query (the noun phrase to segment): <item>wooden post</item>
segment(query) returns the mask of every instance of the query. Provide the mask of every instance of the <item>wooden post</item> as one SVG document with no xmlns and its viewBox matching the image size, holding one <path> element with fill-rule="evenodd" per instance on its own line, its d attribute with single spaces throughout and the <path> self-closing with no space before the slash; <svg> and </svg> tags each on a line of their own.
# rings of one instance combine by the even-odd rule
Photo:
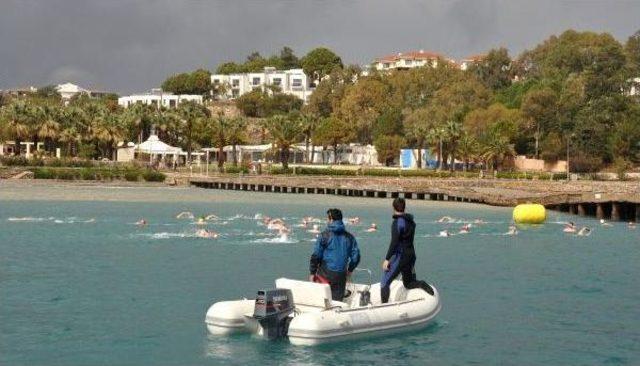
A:
<svg viewBox="0 0 640 366">
<path fill-rule="evenodd" d="M 578 215 L 580 216 L 584 216 L 586 215 L 586 211 L 584 205 L 582 204 L 578 204 L 577 207 L 578 211 Z"/>
<path fill-rule="evenodd" d="M 636 222 L 640 222 L 640 204 L 636 203 L 635 206 L 635 220 Z"/>
<path fill-rule="evenodd" d="M 604 211 L 602 205 L 602 203 L 596 203 L 596 218 L 599 219 L 604 219 Z"/>
<path fill-rule="evenodd" d="M 612 202 L 611 216 L 611 220 L 615 221 L 619 221 L 620 219 L 620 204 L 617 202 Z"/>
</svg>

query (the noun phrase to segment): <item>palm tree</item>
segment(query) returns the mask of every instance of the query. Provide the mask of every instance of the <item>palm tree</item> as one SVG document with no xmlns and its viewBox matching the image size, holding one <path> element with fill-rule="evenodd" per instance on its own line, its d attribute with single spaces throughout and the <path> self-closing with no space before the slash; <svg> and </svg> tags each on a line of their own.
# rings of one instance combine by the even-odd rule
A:
<svg viewBox="0 0 640 366">
<path fill-rule="evenodd" d="M 191 160 L 192 147 L 193 141 L 197 136 L 200 131 L 200 127 L 203 127 L 201 123 L 208 114 L 207 108 L 190 101 L 180 103 L 178 110 L 178 114 L 181 118 L 180 122 L 180 133 L 185 140 L 185 144 L 187 152 L 187 161 Z"/>
<path fill-rule="evenodd" d="M 310 160 L 313 164 L 315 152 L 314 141 L 311 141 L 311 139 L 315 131 L 319 124 L 319 119 L 315 114 L 306 113 L 301 116 L 301 120 L 303 125 L 303 130 L 305 141 L 305 162 L 308 164 Z M 309 154 L 309 150 L 310 142 L 311 142 L 311 154 Z"/>
<path fill-rule="evenodd" d="M 443 141 L 446 137 L 446 132 L 444 128 L 440 127 L 432 128 L 427 135 L 427 141 L 436 147 L 431 149 L 436 151 L 437 167 L 438 170 L 441 170 L 443 166 Z"/>
<path fill-rule="evenodd" d="M 284 170 L 288 169 L 288 163 L 290 152 L 290 148 L 300 137 L 303 132 L 303 125 L 301 119 L 295 116 L 275 115 L 265 120 L 265 128 L 270 133 L 273 143 L 277 145 L 280 151 L 280 161 L 282 162 Z"/>
<path fill-rule="evenodd" d="M 230 118 L 226 134 L 228 142 L 232 146 L 232 150 L 233 166 L 237 166 L 238 161 L 237 156 L 237 145 L 246 142 L 246 134 L 247 122 L 244 117 L 236 117 L 231 119 Z"/>
<path fill-rule="evenodd" d="M 406 137 L 415 142 L 414 146 L 418 149 L 417 164 L 418 169 L 422 168 L 422 151 L 424 148 L 432 126 L 430 111 L 425 108 L 420 108 L 410 113 L 404 121 L 404 130 L 406 134 Z"/>
<path fill-rule="evenodd" d="M 45 151 L 51 151 L 55 142 L 58 138 L 60 133 L 61 125 L 59 121 L 61 118 L 61 112 L 60 108 L 51 106 L 46 106 L 43 108 L 44 118 L 44 122 L 39 125 L 37 132 L 37 137 L 44 140 L 45 146 Z"/>
<path fill-rule="evenodd" d="M 89 120 L 85 111 L 81 108 L 73 106 L 69 106 L 64 108 L 60 116 L 61 126 L 61 131 L 59 137 L 60 142 L 64 143 L 66 147 L 65 155 L 74 155 L 73 152 L 82 141 L 84 136 L 88 136 L 89 126 L 88 124 Z"/>
<path fill-rule="evenodd" d="M 478 143 L 474 137 L 470 134 L 466 132 L 463 132 L 460 137 L 456 146 L 456 154 L 462 157 L 463 161 L 463 171 L 467 171 L 469 167 L 469 161 L 478 153 L 479 147 Z"/>
<path fill-rule="evenodd" d="M 113 149 L 116 143 L 123 138 L 124 133 L 121 124 L 121 119 L 119 115 L 112 113 L 105 113 L 99 117 L 93 120 L 92 130 L 92 134 L 91 138 L 93 139 L 96 145 L 101 152 L 103 157 L 108 157 L 113 158 Z"/>
<path fill-rule="evenodd" d="M 124 114 L 124 122 L 128 125 L 128 129 L 132 131 L 136 131 L 136 135 L 129 137 L 132 139 L 136 139 L 139 145 L 144 138 L 146 133 L 151 129 L 154 117 L 156 114 L 157 109 L 150 105 L 139 103 L 137 103 L 127 108 Z"/>
<path fill-rule="evenodd" d="M 506 158 L 515 156 L 515 152 L 514 145 L 510 143 L 507 138 L 498 134 L 493 134 L 485 146 L 483 150 L 482 158 L 487 162 L 491 162 L 491 166 L 493 170 L 498 170 L 501 164 Z"/>
<path fill-rule="evenodd" d="M 213 146 L 218 149 L 217 162 L 219 171 L 220 170 L 221 172 L 224 166 L 225 158 L 223 150 L 227 143 L 228 139 L 226 134 L 230 123 L 228 118 L 221 114 L 218 114 L 218 116 L 210 118 L 206 123 L 207 129 L 207 133 L 210 135 Z"/>
<path fill-rule="evenodd" d="M 454 120 L 448 120 L 445 126 L 445 130 L 450 159 L 449 170 L 453 171 L 455 167 L 455 156 L 456 146 L 460 137 L 462 133 L 462 124 Z"/>
<path fill-rule="evenodd" d="M 29 127 L 31 124 L 34 117 L 33 110 L 29 104 L 22 100 L 18 100 L 13 102 L 7 107 L 3 109 L 1 130 L 0 131 L 5 139 L 9 139 L 14 140 L 15 144 L 14 155 L 20 155 L 21 147 L 21 143 L 24 139 L 29 137 L 30 133 Z"/>
</svg>

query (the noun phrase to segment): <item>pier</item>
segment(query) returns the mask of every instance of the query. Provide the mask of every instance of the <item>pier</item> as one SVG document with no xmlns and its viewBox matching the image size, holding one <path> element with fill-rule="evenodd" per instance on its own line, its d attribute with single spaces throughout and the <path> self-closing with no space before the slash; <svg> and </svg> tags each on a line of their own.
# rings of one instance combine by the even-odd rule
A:
<svg viewBox="0 0 640 366">
<path fill-rule="evenodd" d="M 514 206 L 521 203 L 539 203 L 550 209 L 582 216 L 590 216 L 602 219 L 640 222 L 640 185 L 636 182 L 613 182 L 591 181 L 566 182 L 554 181 L 474 179 L 458 179 L 363 177 L 291 176 L 220 175 L 208 177 L 190 177 L 189 184 L 196 187 L 212 189 L 291 194 L 325 194 L 352 197 L 385 198 L 401 197 L 407 199 L 477 203 L 498 206 Z"/>
</svg>

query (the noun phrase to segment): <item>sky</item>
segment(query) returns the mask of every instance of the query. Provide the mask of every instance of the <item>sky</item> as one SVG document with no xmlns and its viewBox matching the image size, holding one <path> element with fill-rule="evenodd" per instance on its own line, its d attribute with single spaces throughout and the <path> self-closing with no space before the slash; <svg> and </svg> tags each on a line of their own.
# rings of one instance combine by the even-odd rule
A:
<svg viewBox="0 0 640 366">
<path fill-rule="evenodd" d="M 357 1 L 317 0 L 250 0 L 0 0 L 0 89 L 71 82 L 87 87 L 122 94 L 146 91 L 161 84 L 167 76 L 202 67 L 213 71 L 220 62 L 243 61 L 253 50 L 265 55 L 277 53 L 283 46 L 289 46 L 300 56 L 318 46 L 328 47 L 340 55 L 345 63 L 368 64 L 376 57 L 392 53 L 422 49 L 441 53 L 456 60 L 497 47 L 506 47 L 514 57 L 544 40 L 569 28 L 609 33 L 622 42 L 640 28 L 640 1 L 476 0 L 454 1 L 368 0 Z"/>
</svg>

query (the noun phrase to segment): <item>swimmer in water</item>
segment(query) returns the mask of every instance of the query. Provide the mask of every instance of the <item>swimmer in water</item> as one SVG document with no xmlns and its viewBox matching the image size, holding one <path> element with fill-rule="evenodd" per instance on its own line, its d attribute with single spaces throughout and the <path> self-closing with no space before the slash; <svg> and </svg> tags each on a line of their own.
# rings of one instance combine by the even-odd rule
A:
<svg viewBox="0 0 640 366">
<path fill-rule="evenodd" d="M 352 218 L 348 218 L 348 223 L 352 225 L 356 225 L 360 223 L 360 218 L 358 217 L 354 217 Z"/>
<path fill-rule="evenodd" d="M 447 223 L 452 222 L 454 221 L 452 217 L 448 216 L 444 216 L 437 220 L 438 223 Z"/>
<path fill-rule="evenodd" d="M 368 229 L 367 228 L 366 232 L 376 232 L 377 230 L 377 225 L 374 223 L 372 223 Z"/>
<path fill-rule="evenodd" d="M 279 219 L 273 219 L 268 222 L 267 227 L 270 230 L 281 230 L 282 228 L 286 228 L 286 226 L 283 220 Z"/>
<path fill-rule="evenodd" d="M 288 237 L 289 231 L 285 226 L 278 231 L 280 237 L 279 240 L 282 241 L 288 241 Z"/>
<path fill-rule="evenodd" d="M 206 225 L 206 222 L 204 217 L 200 217 L 195 223 L 197 225 Z"/>
<path fill-rule="evenodd" d="M 637 226 L 635 222 L 630 222 L 632 221 L 628 222 L 628 228 L 634 230 L 632 229 L 636 229 Z"/>
<path fill-rule="evenodd" d="M 201 238 L 214 239 L 218 238 L 218 233 L 213 231 L 210 231 L 206 229 L 201 229 L 196 232 L 196 236 Z"/>
<path fill-rule="evenodd" d="M 518 234 L 517 227 L 513 224 L 509 226 L 509 229 L 507 233 L 504 234 L 507 235 L 513 236 Z"/>
<path fill-rule="evenodd" d="M 449 234 L 448 230 L 442 230 L 444 231 L 440 231 L 439 234 L 440 237 L 448 237 L 450 236 L 450 232 Z"/>
<path fill-rule="evenodd" d="M 175 217 L 178 219 L 193 219 L 194 217 L 193 213 L 186 211 L 180 213 Z"/>
<path fill-rule="evenodd" d="M 608 227 L 613 225 L 607 222 L 603 219 L 600 219 L 600 223 L 602 226 L 606 226 Z"/>
<path fill-rule="evenodd" d="M 136 222 L 136 225 L 140 227 L 145 226 L 147 225 L 147 221 L 145 219 L 141 219 Z"/>
<path fill-rule="evenodd" d="M 312 227 L 312 229 L 308 230 L 308 232 L 314 234 L 318 234 L 320 233 L 319 226 L 318 224 L 314 224 Z"/>
<path fill-rule="evenodd" d="M 591 233 L 591 229 L 588 227 L 583 227 L 578 231 L 577 236 L 589 236 Z"/>
<path fill-rule="evenodd" d="M 563 229 L 563 232 L 568 233 L 574 233 L 578 230 L 573 222 L 570 222 L 566 223 Z"/>
<path fill-rule="evenodd" d="M 214 214 L 210 214 L 205 217 L 204 216 L 204 220 L 210 221 L 214 220 L 218 220 L 220 218 Z"/>
<path fill-rule="evenodd" d="M 459 232 L 461 234 L 466 234 L 470 232 L 470 224 L 466 224 L 462 226 Z"/>
</svg>

